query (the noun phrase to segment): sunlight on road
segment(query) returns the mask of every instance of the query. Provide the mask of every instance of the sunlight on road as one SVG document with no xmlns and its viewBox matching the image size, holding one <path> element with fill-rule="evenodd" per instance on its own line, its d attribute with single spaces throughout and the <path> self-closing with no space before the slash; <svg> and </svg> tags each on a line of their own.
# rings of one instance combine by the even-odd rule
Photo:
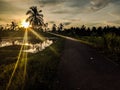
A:
<svg viewBox="0 0 120 90">
<path fill-rule="evenodd" d="M 70 37 L 58 34 L 48 32 L 50 33 L 48 34 L 50 34 L 61 37 L 67 39 L 74 41 L 79 41 L 77 42 L 81 41 L 81 40 Z"/>
<path fill-rule="evenodd" d="M 60 37 L 70 40 L 74 41 L 79 42 L 90 45 L 92 43 L 89 43 L 85 41 L 74 38 L 68 36 L 60 35 L 62 34 L 57 34 L 49 32 L 47 33 Z"/>
</svg>

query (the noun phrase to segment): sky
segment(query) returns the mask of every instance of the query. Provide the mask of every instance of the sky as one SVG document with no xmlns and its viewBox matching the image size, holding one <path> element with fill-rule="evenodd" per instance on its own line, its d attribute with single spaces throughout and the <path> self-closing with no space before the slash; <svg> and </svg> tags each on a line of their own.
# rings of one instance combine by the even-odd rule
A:
<svg viewBox="0 0 120 90">
<path fill-rule="evenodd" d="M 26 14 L 27 10 L 29 10 L 29 7 L 33 6 L 37 6 L 38 10 L 42 10 L 42 12 L 44 16 L 44 22 L 49 23 L 49 25 L 51 25 L 55 22 L 58 26 L 59 23 L 63 23 L 65 27 L 74 27 L 83 25 L 83 24 L 87 26 L 103 26 L 107 25 L 116 26 L 120 26 L 120 9 L 119 11 L 120 5 L 120 0 L 0 0 L 0 25 L 12 23 L 10 22 L 14 21 L 20 23 L 20 22 L 28 17 Z"/>
</svg>

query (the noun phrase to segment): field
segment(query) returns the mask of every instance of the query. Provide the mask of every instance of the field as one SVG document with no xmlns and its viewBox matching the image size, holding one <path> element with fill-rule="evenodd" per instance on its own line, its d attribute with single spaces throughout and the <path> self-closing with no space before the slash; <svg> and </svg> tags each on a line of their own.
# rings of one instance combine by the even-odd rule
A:
<svg viewBox="0 0 120 90">
<path fill-rule="evenodd" d="M 36 89 L 36 90 L 40 89 L 44 90 L 49 89 L 49 90 L 53 88 L 56 82 L 56 77 L 57 69 L 58 63 L 59 65 L 60 55 L 61 55 L 64 44 L 64 39 L 63 39 L 56 37 L 56 39 L 52 42 L 54 42 L 51 46 L 46 48 L 46 49 L 40 52 L 34 54 L 28 53 L 27 64 L 26 75 L 24 80 L 23 73 L 23 68 L 22 66 L 24 61 L 23 60 L 19 61 L 19 63 L 13 78 L 9 87 L 10 90 L 20 90 L 22 89 L 27 90 L 31 90 Z M 20 48 L 20 46 L 14 45 L 15 46 L 11 46 L 0 48 L 0 74 L 0 88 L 1 90 L 5 90 L 7 86 L 12 73 L 14 68 L 15 68 L 15 64 L 17 60 Z M 50 36 L 52 35 L 48 35 L 46 36 Z"/>
</svg>

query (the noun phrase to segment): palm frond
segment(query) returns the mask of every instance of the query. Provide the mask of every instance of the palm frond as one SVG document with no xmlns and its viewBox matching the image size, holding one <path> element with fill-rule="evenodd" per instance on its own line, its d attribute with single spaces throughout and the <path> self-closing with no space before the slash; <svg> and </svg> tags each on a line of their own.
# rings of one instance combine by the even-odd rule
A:
<svg viewBox="0 0 120 90">
<path fill-rule="evenodd" d="M 32 16 L 33 12 L 30 10 L 28 10 L 26 14 L 26 15 L 31 14 Z"/>
</svg>

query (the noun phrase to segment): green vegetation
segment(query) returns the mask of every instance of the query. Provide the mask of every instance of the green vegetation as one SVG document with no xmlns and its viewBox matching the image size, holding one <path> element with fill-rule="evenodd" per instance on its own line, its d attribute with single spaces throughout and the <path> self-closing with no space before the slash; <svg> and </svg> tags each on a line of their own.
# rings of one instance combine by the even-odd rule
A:
<svg viewBox="0 0 120 90">
<path fill-rule="evenodd" d="M 111 60 L 119 64 L 120 64 L 120 27 L 111 26 L 107 26 L 101 27 L 103 26 L 98 27 L 94 27 L 90 28 L 91 27 L 87 27 L 84 25 L 80 27 L 72 27 L 67 29 L 61 30 L 51 31 L 54 33 L 60 34 L 66 36 L 72 37 L 78 39 L 83 43 L 88 44 L 92 46 L 96 47 L 97 50 L 110 60 Z"/>
<path fill-rule="evenodd" d="M 54 39 L 54 43 L 49 47 L 48 47 L 44 50 L 35 54 L 30 54 L 29 52 L 28 56 L 27 71 L 25 82 L 24 83 L 23 76 L 23 68 L 19 65 L 16 71 L 9 89 L 12 90 L 21 90 L 23 87 L 24 85 L 24 90 L 43 90 L 53 90 L 54 86 L 53 84 L 56 83 L 56 77 L 57 67 L 59 63 L 60 58 L 62 50 L 63 50 L 64 43 L 64 39 L 63 39 L 56 37 L 58 39 Z M 0 74 L 0 90 L 5 90 L 6 87 L 10 78 L 15 65 L 20 48 L 20 46 L 10 46 L 8 47 L 0 48 Z"/>
<path fill-rule="evenodd" d="M 109 34 L 106 34 L 102 36 L 85 36 L 78 38 L 80 39 L 87 42 L 91 45 L 99 49 L 99 52 L 106 56 L 107 57 L 115 62 L 120 64 L 120 60 L 119 62 L 120 58 L 120 55 L 119 57 L 120 53 L 120 36 L 115 35 L 117 34 L 107 33 Z"/>
</svg>

